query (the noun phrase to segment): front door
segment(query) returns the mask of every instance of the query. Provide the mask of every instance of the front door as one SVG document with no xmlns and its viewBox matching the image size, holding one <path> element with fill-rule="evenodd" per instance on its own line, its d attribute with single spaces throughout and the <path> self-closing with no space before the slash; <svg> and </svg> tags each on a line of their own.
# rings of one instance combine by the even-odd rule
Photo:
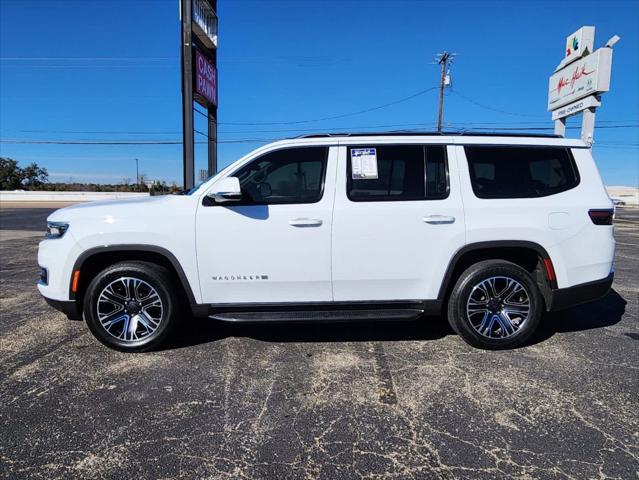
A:
<svg viewBox="0 0 639 480">
<path fill-rule="evenodd" d="M 330 251 L 331 245 L 331 224 L 337 156 L 337 147 L 318 146 L 281 149 L 264 154 L 243 165 L 231 175 L 239 178 L 243 197 L 239 202 L 216 203 L 205 200 L 197 209 L 196 228 L 198 265 L 203 301 L 210 304 L 323 302 L 332 300 Z"/>
<path fill-rule="evenodd" d="M 401 144 L 363 144 L 340 146 L 333 228 L 333 292 L 335 301 L 379 301 L 436 299 L 449 260 L 465 243 L 464 216 L 454 149 L 443 145 Z"/>
</svg>

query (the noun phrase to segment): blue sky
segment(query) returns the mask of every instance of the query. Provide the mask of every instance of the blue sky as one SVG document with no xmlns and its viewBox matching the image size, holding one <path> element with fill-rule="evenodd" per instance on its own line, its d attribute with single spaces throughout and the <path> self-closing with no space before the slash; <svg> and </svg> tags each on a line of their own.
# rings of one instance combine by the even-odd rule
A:
<svg viewBox="0 0 639 480">
<path fill-rule="evenodd" d="M 552 126 L 546 106 L 548 76 L 563 57 L 564 38 L 582 25 L 596 25 L 595 48 L 616 33 L 622 37 L 614 52 L 612 87 L 597 114 L 595 157 L 608 185 L 635 185 L 639 184 L 639 1 L 438 2 L 422 1 L 245 1 L 219 0 L 219 165 L 224 166 L 265 142 L 311 131 L 352 130 L 433 129 L 437 113 L 437 91 L 432 91 L 389 107 L 331 120 L 278 125 L 356 112 L 403 98 L 438 84 L 439 67 L 432 64 L 433 55 L 444 50 L 458 53 L 452 69 L 453 85 L 445 99 L 445 122 L 450 128 Z M 178 0 L 40 1 L 0 0 L 0 135 L 3 140 L 181 140 Z M 181 183 L 181 145 L 42 145 L 1 143 L 0 152 L 25 164 L 34 161 L 50 170 L 50 179 L 120 183 L 124 178 L 135 179 L 135 158 L 140 158 L 140 171 L 152 178 Z M 205 168 L 206 152 L 203 146 L 197 148 L 196 168 Z M 195 115 L 196 128 L 205 132 L 205 118 Z M 569 126 L 580 126 L 578 117 L 569 121 Z M 624 124 L 632 128 L 600 128 Z M 579 129 L 569 131 L 570 137 L 579 135 Z"/>
</svg>

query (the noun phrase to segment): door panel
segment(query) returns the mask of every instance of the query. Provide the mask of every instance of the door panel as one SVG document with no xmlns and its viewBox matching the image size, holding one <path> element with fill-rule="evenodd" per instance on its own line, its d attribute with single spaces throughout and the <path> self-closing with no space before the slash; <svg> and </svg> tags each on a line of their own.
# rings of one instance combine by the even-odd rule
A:
<svg viewBox="0 0 639 480">
<path fill-rule="evenodd" d="M 235 173 L 243 187 L 243 205 L 228 203 L 198 207 L 196 229 L 199 275 L 204 303 L 249 303 L 316 302 L 332 300 L 330 249 L 337 151 L 336 147 L 316 147 L 328 150 L 325 167 L 321 169 L 315 160 L 306 162 L 302 165 L 285 160 L 285 164 L 276 169 L 269 166 L 268 153 L 250 162 Z M 287 156 L 304 158 L 304 149 L 289 149 Z M 315 193 L 321 182 L 323 175 L 324 179 L 321 198 L 317 199 Z"/>
<path fill-rule="evenodd" d="M 449 259 L 465 244 L 464 212 L 460 192 L 456 155 L 451 147 L 446 148 L 447 155 L 449 192 L 446 198 L 427 200 L 416 199 L 420 193 L 424 199 L 424 189 L 416 184 L 414 176 L 421 174 L 424 178 L 424 167 L 418 170 L 401 161 L 410 151 L 387 152 L 387 157 L 394 155 L 391 167 L 380 160 L 379 169 L 380 179 L 386 169 L 389 178 L 387 192 L 390 198 L 383 198 L 383 190 L 376 183 L 362 188 L 352 184 L 348 158 L 348 145 L 339 148 L 335 207 L 333 217 L 333 295 L 335 301 L 436 299 Z M 446 182 L 446 172 L 430 165 L 425 168 L 426 193 L 441 187 L 441 181 Z M 403 182 L 395 175 L 399 171 L 412 176 Z M 349 187 L 351 194 L 352 200 L 346 192 Z"/>
</svg>

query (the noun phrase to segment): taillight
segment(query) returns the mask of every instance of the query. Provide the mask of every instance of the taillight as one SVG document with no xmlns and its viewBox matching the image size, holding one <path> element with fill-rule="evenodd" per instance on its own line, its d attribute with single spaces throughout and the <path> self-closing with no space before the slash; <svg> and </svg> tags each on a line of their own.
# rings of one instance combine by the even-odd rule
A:
<svg viewBox="0 0 639 480">
<path fill-rule="evenodd" d="M 553 282 L 556 280 L 556 276 L 554 270 L 554 268 L 552 262 L 550 258 L 547 258 L 543 260 L 546 270 L 547 279 L 551 282 Z"/>
<path fill-rule="evenodd" d="M 613 225 L 613 219 L 614 209 L 592 209 L 588 212 L 592 222 L 596 225 Z"/>
</svg>

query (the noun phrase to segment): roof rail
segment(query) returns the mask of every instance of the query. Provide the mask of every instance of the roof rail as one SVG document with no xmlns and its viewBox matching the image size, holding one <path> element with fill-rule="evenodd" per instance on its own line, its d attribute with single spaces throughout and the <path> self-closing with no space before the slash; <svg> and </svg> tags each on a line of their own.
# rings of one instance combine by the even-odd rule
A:
<svg viewBox="0 0 639 480">
<path fill-rule="evenodd" d="M 564 138 L 560 135 L 552 134 L 514 132 L 484 132 L 462 131 L 446 131 L 442 132 L 430 131 L 388 131 L 384 132 L 346 132 L 305 134 L 293 137 L 297 139 L 312 138 L 349 137 L 360 136 L 365 137 L 388 136 L 477 136 L 482 137 L 489 136 L 512 137 L 559 138 Z"/>
</svg>

